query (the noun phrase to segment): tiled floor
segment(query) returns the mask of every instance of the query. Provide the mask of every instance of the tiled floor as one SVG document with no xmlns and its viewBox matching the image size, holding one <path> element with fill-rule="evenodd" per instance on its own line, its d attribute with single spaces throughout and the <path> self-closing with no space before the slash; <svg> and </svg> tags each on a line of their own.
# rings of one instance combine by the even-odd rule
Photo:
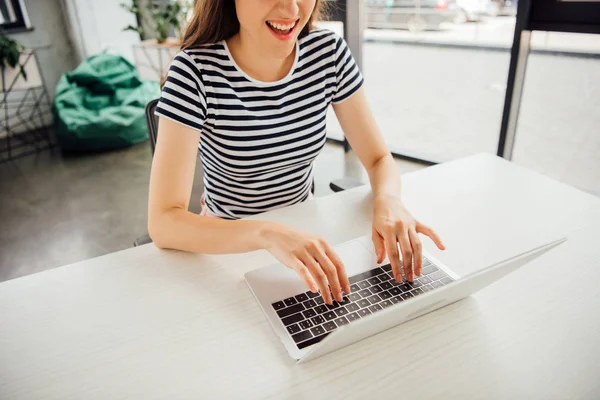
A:
<svg viewBox="0 0 600 400">
<path fill-rule="evenodd" d="M 135 238 L 146 233 L 147 197 L 151 159 L 151 152 L 147 142 L 128 149 L 100 154 L 64 158 L 58 151 L 46 151 L 37 156 L 31 156 L 7 163 L 0 164 L 0 281 L 11 279 L 131 247 Z M 320 196 L 331 194 L 328 182 L 345 176 L 353 177 L 367 183 L 368 179 L 366 172 L 353 153 L 345 154 L 341 145 L 328 143 L 316 161 L 315 180 L 315 195 Z M 202 192 L 202 171 L 198 161 L 190 209 L 197 212 L 199 208 L 199 198 Z M 408 172 L 425 166 L 405 161 L 397 160 L 402 172 Z"/>
</svg>

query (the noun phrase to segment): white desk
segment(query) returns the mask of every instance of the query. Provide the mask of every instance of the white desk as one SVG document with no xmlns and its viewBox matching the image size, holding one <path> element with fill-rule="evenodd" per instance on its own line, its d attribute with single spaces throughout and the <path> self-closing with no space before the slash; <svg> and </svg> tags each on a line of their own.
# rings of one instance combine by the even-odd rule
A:
<svg viewBox="0 0 600 400">
<path fill-rule="evenodd" d="M 294 365 L 271 329 L 243 280 L 244 272 L 275 261 L 265 250 L 242 255 L 210 256 L 157 250 L 152 244 L 17 279 L 0 284 L 0 399 L 64 399 L 293 398 L 362 398 L 380 395 L 389 398 L 600 398 L 600 245 L 600 200 L 490 155 L 483 154 L 407 174 L 403 176 L 405 201 L 416 216 L 436 229 L 449 249 L 440 253 L 425 239 L 425 247 L 462 275 L 547 238 L 568 234 L 569 242 L 470 298 L 303 365 Z M 262 215 L 262 219 L 276 220 L 318 233 L 334 244 L 371 232 L 371 197 L 367 186 Z"/>
</svg>

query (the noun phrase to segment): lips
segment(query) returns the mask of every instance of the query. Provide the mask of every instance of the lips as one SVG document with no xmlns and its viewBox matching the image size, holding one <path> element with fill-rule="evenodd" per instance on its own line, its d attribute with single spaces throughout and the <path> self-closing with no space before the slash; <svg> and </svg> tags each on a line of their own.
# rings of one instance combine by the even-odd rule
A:
<svg viewBox="0 0 600 400">
<path fill-rule="evenodd" d="M 290 39 L 293 35 L 293 33 L 298 24 L 299 20 L 292 22 L 284 22 L 266 21 L 266 24 L 270 31 L 278 38 L 284 40 Z"/>
</svg>

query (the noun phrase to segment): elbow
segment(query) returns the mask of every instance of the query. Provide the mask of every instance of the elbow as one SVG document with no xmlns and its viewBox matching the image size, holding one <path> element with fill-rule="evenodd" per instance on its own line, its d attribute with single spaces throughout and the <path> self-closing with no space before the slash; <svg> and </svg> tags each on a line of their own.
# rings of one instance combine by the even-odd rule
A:
<svg viewBox="0 0 600 400">
<path fill-rule="evenodd" d="M 166 242 L 164 233 L 165 229 L 164 224 L 161 220 L 165 220 L 163 216 L 155 215 L 159 213 L 149 213 L 147 225 L 148 233 L 154 245 L 158 248 L 162 250 L 170 248 Z"/>
</svg>

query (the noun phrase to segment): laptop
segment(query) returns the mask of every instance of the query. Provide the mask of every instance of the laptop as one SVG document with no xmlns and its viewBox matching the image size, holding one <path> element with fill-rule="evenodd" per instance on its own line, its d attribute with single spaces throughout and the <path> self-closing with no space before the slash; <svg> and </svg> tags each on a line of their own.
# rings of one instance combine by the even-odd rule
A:
<svg viewBox="0 0 600 400">
<path fill-rule="evenodd" d="M 369 234 L 338 245 L 335 250 L 344 263 L 351 286 L 351 294 L 345 294 L 343 302 L 334 301 L 333 305 L 325 304 L 320 294 L 308 291 L 304 283 L 294 271 L 279 263 L 256 269 L 245 274 L 246 281 L 272 327 L 291 357 L 298 363 L 309 361 L 465 298 L 542 255 L 565 241 L 566 237 L 552 241 L 462 277 L 424 251 L 422 277 L 415 277 L 414 282 L 396 282 L 391 272 L 391 267 L 387 259 L 378 264 L 371 239 Z"/>
</svg>

